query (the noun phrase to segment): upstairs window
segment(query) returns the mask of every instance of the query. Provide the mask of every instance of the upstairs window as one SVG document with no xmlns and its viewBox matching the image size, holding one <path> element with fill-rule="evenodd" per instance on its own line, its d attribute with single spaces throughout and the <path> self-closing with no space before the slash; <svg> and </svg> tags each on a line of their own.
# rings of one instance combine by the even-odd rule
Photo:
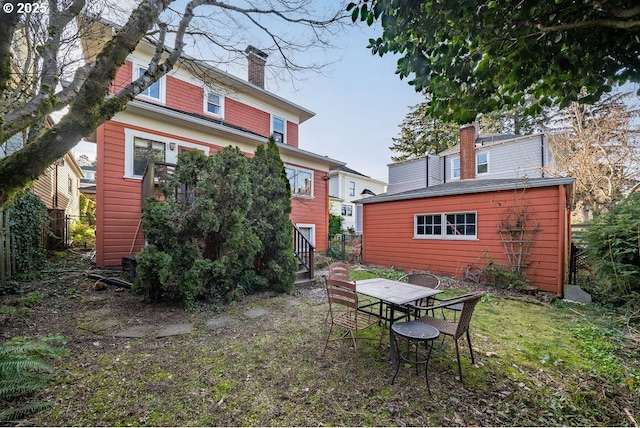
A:
<svg viewBox="0 0 640 428">
<path fill-rule="evenodd" d="M 143 176 L 147 165 L 149 161 L 165 162 L 166 156 L 166 147 L 165 143 L 148 139 L 134 137 L 133 154 L 133 176 Z"/>
<path fill-rule="evenodd" d="M 140 93 L 140 95 L 160 101 L 162 100 L 161 85 L 161 79 L 159 79 L 146 89 Z M 139 66 L 138 69 L 137 78 L 141 77 L 147 70 L 147 68 Z"/>
<path fill-rule="evenodd" d="M 286 166 L 285 171 L 290 184 L 291 192 L 292 196 L 312 196 L 313 194 L 312 184 L 313 180 L 313 172 L 311 171 L 299 169 L 294 167 Z"/>
<path fill-rule="evenodd" d="M 452 159 L 451 163 L 452 171 L 452 178 L 456 179 L 461 177 L 460 176 L 460 172 L 461 174 L 460 167 L 460 159 L 458 158 L 456 159 Z"/>
<path fill-rule="evenodd" d="M 483 174 L 488 173 L 488 153 L 481 153 L 477 155 L 476 160 L 476 164 L 477 174 Z"/>
<path fill-rule="evenodd" d="M 222 112 L 221 103 L 221 99 L 220 95 L 212 92 L 207 92 L 206 100 L 206 104 L 205 108 L 207 113 L 210 113 L 214 115 L 221 116 L 221 110 Z"/>
<path fill-rule="evenodd" d="M 356 185 L 354 181 L 349 181 L 349 196 L 355 196 L 356 189 Z"/>
<path fill-rule="evenodd" d="M 276 143 L 283 144 L 285 143 L 285 138 L 284 140 L 285 132 L 285 120 L 274 116 L 272 120 L 272 137 L 275 139 Z"/>
</svg>

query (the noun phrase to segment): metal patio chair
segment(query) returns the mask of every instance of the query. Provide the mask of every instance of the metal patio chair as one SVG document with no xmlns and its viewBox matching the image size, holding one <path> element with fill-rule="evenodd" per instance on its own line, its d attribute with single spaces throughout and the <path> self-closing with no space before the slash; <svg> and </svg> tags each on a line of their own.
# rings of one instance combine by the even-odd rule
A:
<svg viewBox="0 0 640 428">
<path fill-rule="evenodd" d="M 455 346 L 459 375 L 461 382 L 463 378 L 460 360 L 460 355 L 458 341 L 461 337 L 466 336 L 472 364 L 475 362 L 473 352 L 469 330 L 471 319 L 475 308 L 480 299 L 484 296 L 485 292 L 477 292 L 461 296 L 450 299 L 444 300 L 439 304 L 429 307 L 428 310 L 434 310 L 440 308 L 445 308 L 453 304 L 461 304 L 462 306 L 458 320 L 448 320 L 426 315 L 416 321 L 427 324 L 438 329 L 441 334 L 452 337 Z"/>
<path fill-rule="evenodd" d="M 375 326 L 379 320 L 376 316 L 369 315 L 358 310 L 358 297 L 355 282 L 341 281 L 343 280 L 327 278 L 326 282 L 329 307 L 330 327 L 326 340 L 322 355 L 324 356 L 328 345 L 330 341 L 346 339 L 351 338 L 355 353 L 355 372 L 357 376 L 358 358 L 359 354 L 358 349 L 357 333 L 362 330 Z M 344 330 L 344 334 L 337 338 L 330 338 L 335 326 Z M 380 344 L 382 340 L 382 335 L 381 333 Z"/>
</svg>

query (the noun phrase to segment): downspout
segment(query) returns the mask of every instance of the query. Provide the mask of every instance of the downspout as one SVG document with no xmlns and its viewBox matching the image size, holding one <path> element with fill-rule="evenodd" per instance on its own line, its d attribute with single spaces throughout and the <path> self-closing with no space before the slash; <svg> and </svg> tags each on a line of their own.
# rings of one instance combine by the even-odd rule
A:
<svg viewBox="0 0 640 428">
<path fill-rule="evenodd" d="M 425 159 L 426 159 L 426 175 L 425 179 L 427 189 L 429 186 L 429 155 L 427 155 Z"/>
<path fill-rule="evenodd" d="M 545 176 L 544 167 L 545 169 L 545 136 L 543 133 L 541 136 L 541 177 L 544 178 Z"/>
<path fill-rule="evenodd" d="M 443 156 L 443 184 L 447 182 L 447 171 L 446 167 L 447 161 L 447 155 Z"/>
<path fill-rule="evenodd" d="M 557 278 L 557 286 L 556 293 L 561 299 L 564 295 L 565 270 L 567 239 L 567 228 L 568 216 L 566 199 L 567 195 L 565 185 L 558 185 L 558 233 Z"/>
</svg>

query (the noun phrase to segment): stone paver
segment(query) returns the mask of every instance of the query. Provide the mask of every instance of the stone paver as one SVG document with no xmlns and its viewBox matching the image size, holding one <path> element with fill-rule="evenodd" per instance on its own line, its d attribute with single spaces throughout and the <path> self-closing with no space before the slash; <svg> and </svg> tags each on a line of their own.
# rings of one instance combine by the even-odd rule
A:
<svg viewBox="0 0 640 428">
<path fill-rule="evenodd" d="M 193 323 L 181 323 L 179 324 L 173 324 L 167 325 L 158 332 L 155 337 L 159 338 L 164 337 L 179 335 L 188 334 L 193 330 Z"/>
<path fill-rule="evenodd" d="M 194 326 L 192 323 L 177 323 L 160 326 L 144 325 L 130 326 L 114 334 L 115 337 L 130 338 L 135 338 L 152 337 L 159 338 L 187 334 L 192 333 Z M 214 330 L 234 325 L 240 321 L 237 316 L 221 315 L 205 321 L 204 325 L 205 329 Z M 270 310 L 260 307 L 254 307 L 241 313 L 242 316 L 250 319 L 256 319 L 264 316 L 268 314 Z M 284 303 L 284 308 L 290 308 L 298 306 L 302 304 L 301 300 L 297 298 L 289 298 Z M 104 321 L 103 327 L 113 327 L 118 324 L 111 325 L 111 321 Z M 95 311 L 94 315 L 105 315 L 101 312 Z"/>
<path fill-rule="evenodd" d="M 222 316 L 210 319 L 205 322 L 205 327 L 211 330 L 217 329 L 233 325 L 237 322 L 234 318 L 227 316 Z"/>
<path fill-rule="evenodd" d="M 243 315 L 251 319 L 253 319 L 261 317 L 267 314 L 267 311 L 263 308 L 257 307 L 259 308 L 256 308 L 250 309 L 244 312 Z"/>
<path fill-rule="evenodd" d="M 591 303 L 592 299 L 591 295 L 583 290 L 577 285 L 565 285 L 565 294 L 564 299 L 572 302 L 583 303 Z"/>
<path fill-rule="evenodd" d="M 141 325 L 139 326 L 133 326 L 113 335 L 116 337 L 131 338 L 141 338 L 146 336 L 156 328 L 150 325 Z"/>
</svg>

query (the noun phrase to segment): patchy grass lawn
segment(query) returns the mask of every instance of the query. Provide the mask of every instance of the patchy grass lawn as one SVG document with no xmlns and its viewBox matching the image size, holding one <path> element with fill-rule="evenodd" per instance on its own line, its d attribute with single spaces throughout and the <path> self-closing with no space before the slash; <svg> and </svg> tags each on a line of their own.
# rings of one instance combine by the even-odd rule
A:
<svg viewBox="0 0 640 428">
<path fill-rule="evenodd" d="M 56 362 L 56 383 L 41 394 L 41 399 L 54 399 L 56 406 L 19 423 L 31 425 L 96 425 L 195 426 L 199 425 L 292 426 L 342 425 L 533 426 L 585 425 L 596 426 L 633 426 L 640 416 L 640 352 L 636 332 L 625 325 L 623 317 L 594 305 L 578 305 L 560 302 L 546 305 L 491 293 L 478 304 L 472 323 L 472 339 L 477 363 L 472 367 L 465 341 L 460 340 L 465 383 L 456 379 L 457 367 L 451 338 L 436 343 L 429 369 L 432 398 L 427 393 L 422 373 L 417 377 L 413 368 L 401 368 L 395 385 L 389 385 L 392 375 L 387 334 L 380 348 L 376 340 L 362 340 L 358 376 L 353 374 L 353 351 L 345 340 L 332 343 L 323 359 L 321 355 L 328 328 L 323 324 L 327 309 L 322 290 L 307 290 L 296 295 L 259 295 L 217 311 L 187 312 L 171 303 L 149 303 L 113 287 L 103 291 L 93 291 L 84 276 L 56 270 L 45 279 L 24 285 L 26 295 L 0 297 L 2 304 L 13 303 L 35 291 L 41 294 L 26 312 L 7 315 L 1 321 L 3 341 L 17 335 L 64 334 L 71 355 Z M 160 325 L 175 322 L 194 323 L 192 334 L 162 338 L 148 337 L 133 339 L 113 337 L 120 327 L 144 324 Z M 222 316 L 236 321 L 226 328 L 207 329 L 207 320 Z M 373 268 L 353 273 L 360 279 L 370 276 L 398 275 Z M 267 314 L 257 318 L 246 317 L 247 309 L 263 308 Z M 368 332 L 370 338 L 379 338 L 380 330 Z"/>
</svg>

